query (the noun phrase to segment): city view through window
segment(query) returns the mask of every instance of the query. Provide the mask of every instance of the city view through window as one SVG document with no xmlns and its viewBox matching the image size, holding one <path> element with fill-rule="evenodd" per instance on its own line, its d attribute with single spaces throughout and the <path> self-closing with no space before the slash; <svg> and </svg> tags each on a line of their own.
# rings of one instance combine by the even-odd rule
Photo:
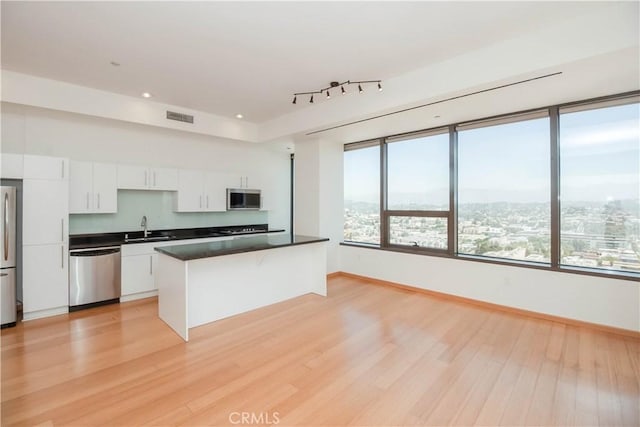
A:
<svg viewBox="0 0 640 427">
<path fill-rule="evenodd" d="M 640 108 L 639 103 L 570 113 L 560 115 L 560 134 L 561 176 L 560 196 L 561 204 L 561 263 L 567 265 L 636 271 L 640 271 Z"/>
<path fill-rule="evenodd" d="M 463 253 L 536 262 L 550 262 L 550 177 L 549 118 L 542 118 L 458 132 L 458 252 Z"/>
<path fill-rule="evenodd" d="M 345 241 L 376 244 L 380 244 L 380 150 L 379 145 L 360 149 L 344 152 L 344 206 L 345 214 L 344 237 Z"/>
<path fill-rule="evenodd" d="M 560 173 L 558 190 L 560 195 L 560 265 L 632 272 L 640 272 L 640 110 L 638 103 L 559 114 Z M 547 264 L 551 263 L 551 239 L 550 118 L 544 117 L 458 131 L 457 206 L 457 253 Z M 388 143 L 387 186 L 390 244 L 439 249 L 448 249 L 447 219 L 449 186 L 448 177 L 448 133 L 419 139 Z M 371 147 L 345 151 L 345 218 L 344 239 L 348 242 L 380 244 L 380 147 Z M 431 211 L 431 215 L 392 214 L 400 210 Z M 441 211 L 443 217 L 433 217 L 433 211 Z"/>
</svg>

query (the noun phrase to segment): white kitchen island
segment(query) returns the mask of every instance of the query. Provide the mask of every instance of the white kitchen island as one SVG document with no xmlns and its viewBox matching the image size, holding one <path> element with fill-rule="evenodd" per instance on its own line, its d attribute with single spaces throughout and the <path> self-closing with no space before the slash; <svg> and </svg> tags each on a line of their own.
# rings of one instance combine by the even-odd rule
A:
<svg viewBox="0 0 640 427">
<path fill-rule="evenodd" d="M 263 235 L 232 240 L 159 247 L 155 249 L 159 254 L 156 282 L 158 293 L 159 317 L 187 342 L 189 338 L 189 329 L 201 325 L 309 293 L 326 296 L 326 238 L 285 234 L 281 235 Z"/>
</svg>

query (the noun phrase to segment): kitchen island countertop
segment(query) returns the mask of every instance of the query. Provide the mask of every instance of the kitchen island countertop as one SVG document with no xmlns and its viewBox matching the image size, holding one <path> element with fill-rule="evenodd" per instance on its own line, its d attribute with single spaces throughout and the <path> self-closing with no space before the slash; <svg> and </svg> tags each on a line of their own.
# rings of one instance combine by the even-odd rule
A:
<svg viewBox="0 0 640 427">
<path fill-rule="evenodd" d="M 319 237 L 287 234 L 275 235 L 264 235 L 245 237 L 232 240 L 217 241 L 205 243 L 182 244 L 155 248 L 156 251 L 182 261 L 186 261 L 205 258 L 270 249 L 327 241 L 330 239 Z"/>
</svg>

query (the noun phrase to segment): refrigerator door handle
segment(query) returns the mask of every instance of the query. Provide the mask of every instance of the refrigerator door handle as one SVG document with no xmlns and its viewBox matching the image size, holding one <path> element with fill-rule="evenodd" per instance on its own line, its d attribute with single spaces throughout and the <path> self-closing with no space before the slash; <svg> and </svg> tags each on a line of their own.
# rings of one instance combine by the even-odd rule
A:
<svg viewBox="0 0 640 427">
<path fill-rule="evenodd" d="M 8 193 L 4 193 L 4 219 L 3 217 L 4 222 L 4 234 L 3 238 L 4 242 L 4 260 L 6 261 L 8 260 L 9 242 L 9 230 L 8 232 L 9 226 L 9 206 Z"/>
</svg>

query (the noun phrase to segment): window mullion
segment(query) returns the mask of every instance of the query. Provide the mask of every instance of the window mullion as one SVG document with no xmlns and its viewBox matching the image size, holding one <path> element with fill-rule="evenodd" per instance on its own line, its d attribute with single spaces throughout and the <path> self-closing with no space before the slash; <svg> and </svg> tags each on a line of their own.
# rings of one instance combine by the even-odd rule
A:
<svg viewBox="0 0 640 427">
<path fill-rule="evenodd" d="M 387 164 L 387 146 L 386 139 L 382 138 L 380 141 L 380 247 L 389 247 L 389 216 L 387 212 L 387 173 L 388 169 Z"/>
<path fill-rule="evenodd" d="M 448 229 L 448 253 L 453 256 L 457 251 L 457 174 L 458 170 L 457 155 L 457 132 L 454 125 L 449 127 L 449 206 Z"/>
<path fill-rule="evenodd" d="M 559 111 L 558 107 L 553 107 L 549 109 L 550 121 L 550 211 L 550 262 L 552 268 L 558 268 L 560 261 L 560 196 L 559 192 L 560 182 L 560 167 L 559 144 Z"/>
</svg>

